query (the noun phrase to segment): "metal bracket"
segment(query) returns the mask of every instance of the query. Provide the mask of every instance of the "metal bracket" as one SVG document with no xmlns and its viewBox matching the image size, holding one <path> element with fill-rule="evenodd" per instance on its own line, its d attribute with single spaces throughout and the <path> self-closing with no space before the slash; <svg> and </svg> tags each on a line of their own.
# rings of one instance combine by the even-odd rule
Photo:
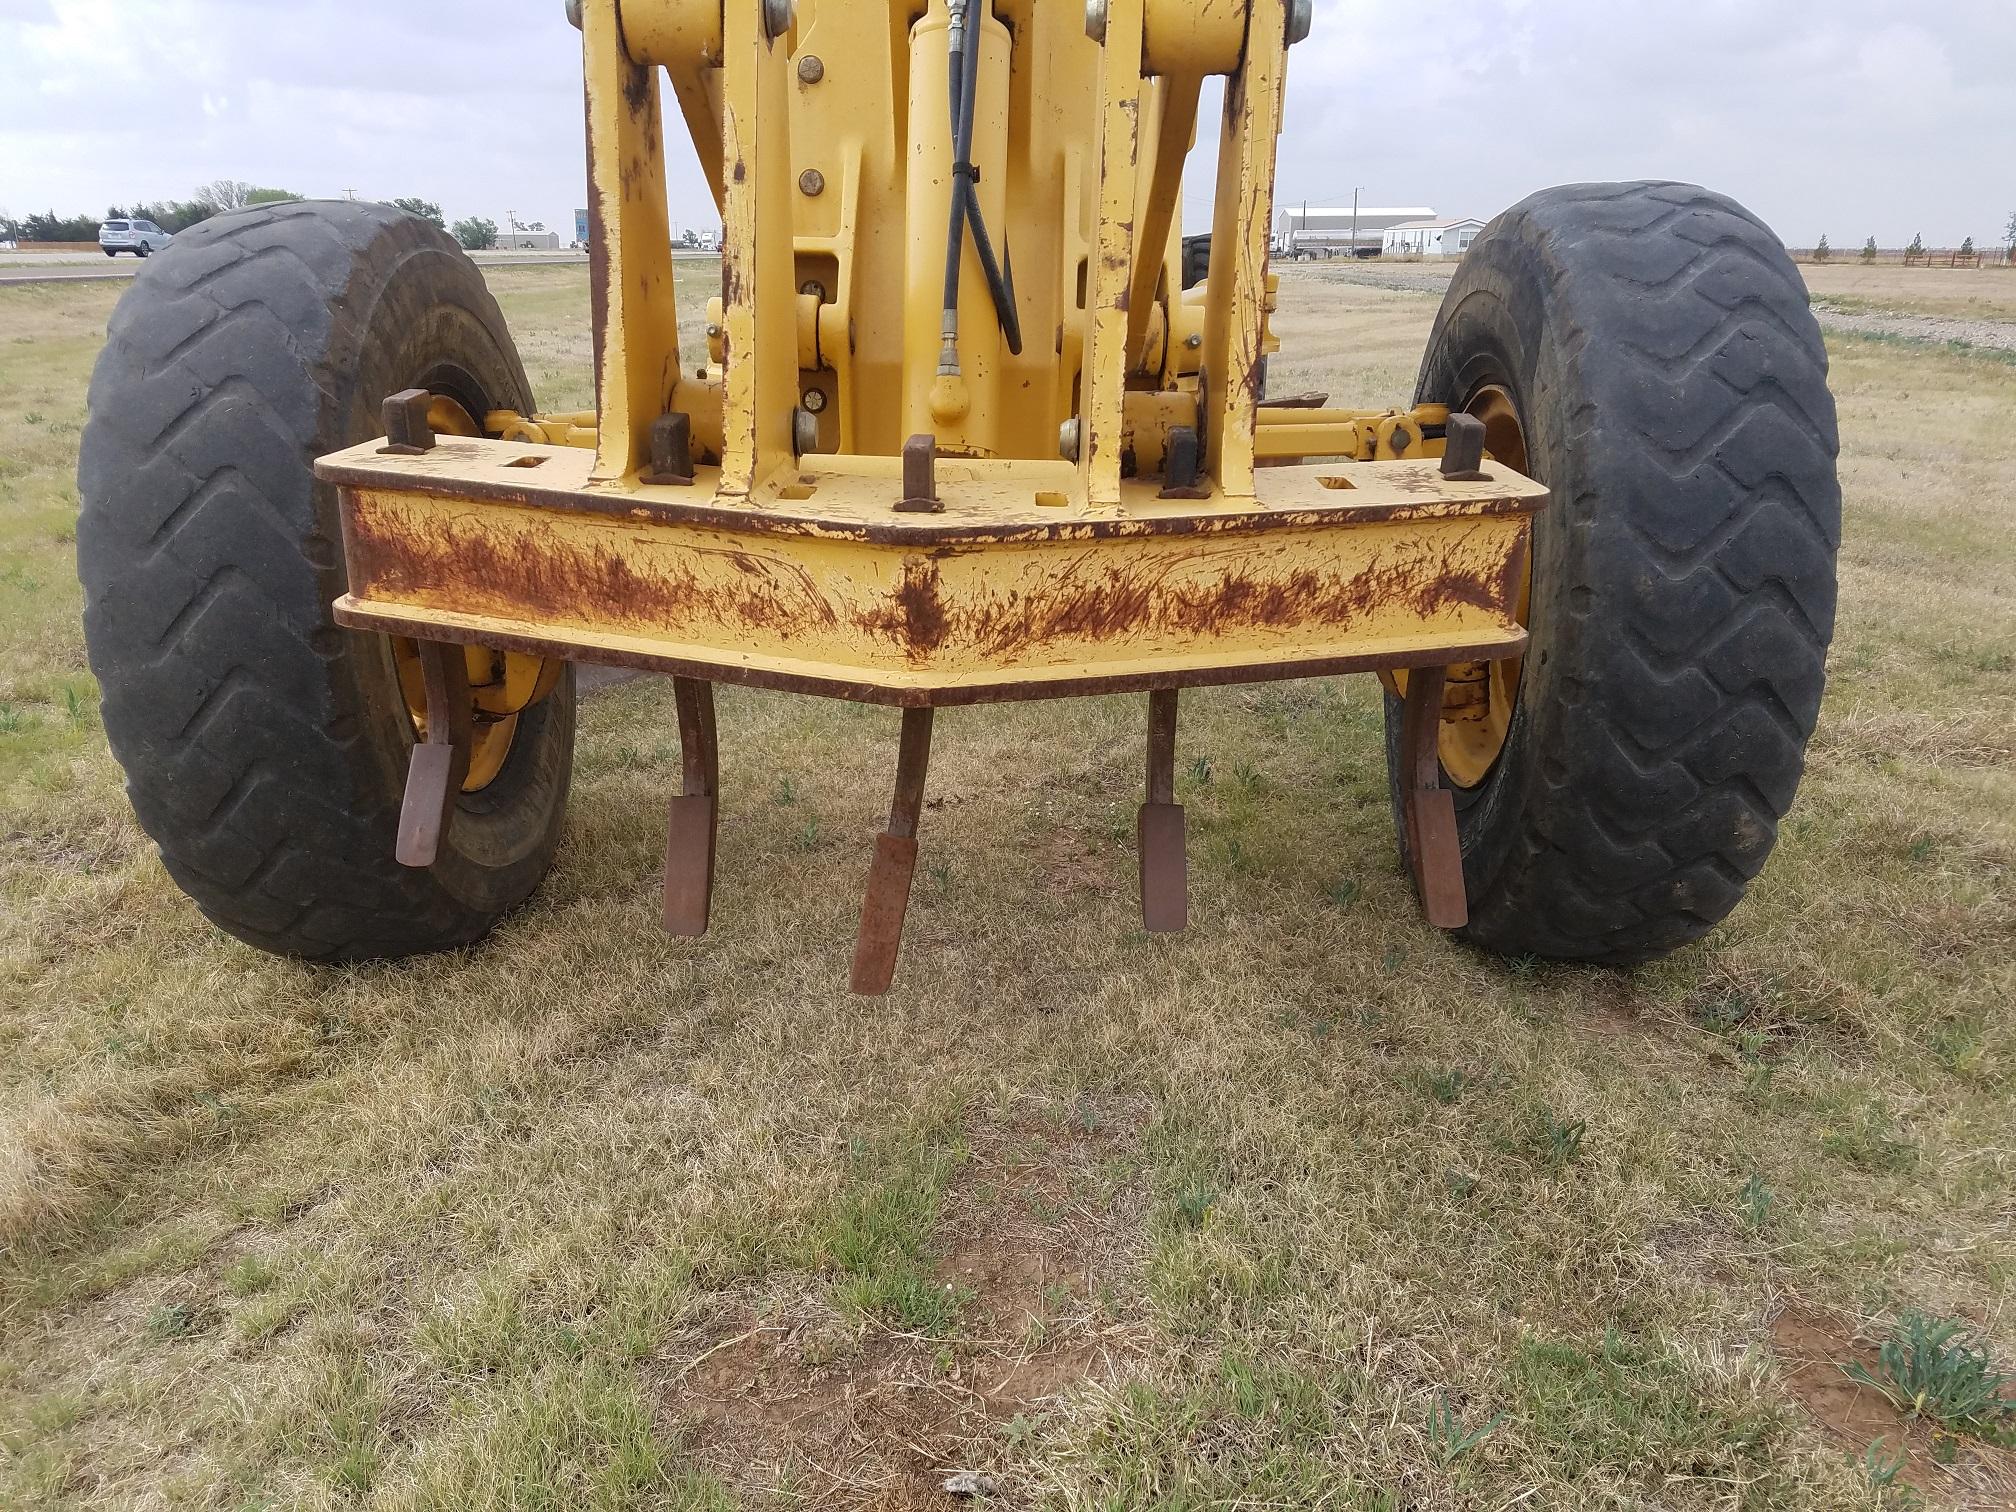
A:
<svg viewBox="0 0 2016 1512">
<path fill-rule="evenodd" d="M 1201 445 L 1195 426 L 1179 425 L 1171 427 L 1167 433 L 1164 470 L 1164 485 L 1157 497 L 1167 500 L 1203 500 L 1211 497 L 1211 486 L 1203 476 Z"/>
<path fill-rule="evenodd" d="M 851 991 L 864 995 L 881 995 L 891 987 L 918 854 L 916 835 L 922 809 L 934 715 L 930 707 L 904 709 L 894 796 L 888 827 L 876 837 L 875 851 L 864 899 L 851 975 Z"/>
<path fill-rule="evenodd" d="M 931 434 L 912 435 L 906 442 L 902 454 L 903 476 L 903 495 L 893 507 L 898 513 L 942 513 L 945 506 L 938 493 L 935 479 L 936 441 Z"/>
<path fill-rule="evenodd" d="M 1406 851 L 1416 888 L 1428 922 L 1437 929 L 1461 929 L 1468 921 L 1467 901 L 1453 795 L 1443 784 L 1438 747 L 1446 669 L 1440 667 L 1415 668 L 1408 672 L 1401 728 L 1402 813 Z"/>
<path fill-rule="evenodd" d="M 649 435 L 650 463 L 639 480 L 650 485 L 673 486 L 691 486 L 694 481 L 691 441 L 691 416 L 681 411 L 667 411 L 651 424 Z"/>
<path fill-rule="evenodd" d="M 1187 927 L 1188 900 L 1185 814 L 1183 807 L 1174 801 L 1174 753 L 1179 697 L 1176 689 L 1159 689 L 1149 693 L 1146 799 L 1137 816 L 1140 891 L 1144 928 L 1151 933 L 1179 932 Z"/>
<path fill-rule="evenodd" d="M 435 438 L 428 417 L 432 396 L 427 390 L 409 389 L 385 398 L 381 406 L 381 423 L 386 435 L 386 444 L 379 449 L 379 455 L 419 455 L 434 448 Z"/>
<path fill-rule="evenodd" d="M 395 854 L 400 864 L 422 870 L 433 865 L 448 831 L 468 768 L 473 740 L 473 710 L 463 646 L 423 640 L 416 643 L 424 681 L 427 735 L 412 748 L 399 823 Z"/>
<path fill-rule="evenodd" d="M 1486 435 L 1484 423 L 1473 415 L 1453 411 L 1448 418 L 1445 434 L 1445 448 L 1441 463 L 1442 477 L 1453 482 L 1481 482 L 1489 480 L 1489 475 L 1482 470 Z"/>
<path fill-rule="evenodd" d="M 705 934 L 709 923 L 718 823 L 718 749 L 712 683 L 676 676 L 674 682 L 682 751 L 682 793 L 671 800 L 664 876 L 663 925 L 668 934 L 694 939 Z"/>
</svg>

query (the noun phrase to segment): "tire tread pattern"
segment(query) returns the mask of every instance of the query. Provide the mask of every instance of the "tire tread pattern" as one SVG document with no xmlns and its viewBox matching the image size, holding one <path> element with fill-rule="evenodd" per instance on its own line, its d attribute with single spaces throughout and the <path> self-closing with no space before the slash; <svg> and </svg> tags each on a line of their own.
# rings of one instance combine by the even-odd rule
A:
<svg viewBox="0 0 2016 1512">
<path fill-rule="evenodd" d="M 313 203 L 262 208 L 212 219 L 148 261 L 114 315 L 91 385 L 90 416 L 80 447 L 78 552 L 91 664 L 101 684 L 104 723 L 135 809 L 175 882 L 223 929 L 270 952 L 336 961 L 397 955 L 474 940 L 494 922 L 494 913 L 467 905 L 425 873 L 389 865 L 398 815 L 368 742 L 350 661 L 358 649 L 326 609 L 343 585 L 332 503 L 310 472 L 315 457 L 348 439 L 350 373 L 390 259 L 461 254 L 429 224 L 381 206 Z M 504 322 L 474 270 L 470 297 L 499 332 Z"/>
<path fill-rule="evenodd" d="M 1534 196 L 1487 228 L 1470 250 L 1484 279 L 1494 266 L 1538 269 L 1550 288 L 1542 339 L 1557 344 L 1562 393 L 1538 396 L 1562 421 L 1551 454 L 1573 459 L 1549 507 L 1577 538 L 1567 556 L 1580 575 L 1550 588 L 1548 696 L 1511 835 L 1487 876 L 1472 875 L 1472 939 L 1502 952 L 1625 964 L 1652 959 L 1703 935 L 1732 909 L 1767 857 L 1797 785 L 1821 698 L 1835 608 L 1834 556 L 1839 542 L 1838 434 L 1824 348 L 1803 284 L 1775 235 L 1735 202 L 1688 184 L 1571 185 Z M 1465 291 L 1467 268 L 1459 273 L 1431 339 L 1419 397 L 1449 400 L 1450 371 L 1437 349 Z"/>
</svg>

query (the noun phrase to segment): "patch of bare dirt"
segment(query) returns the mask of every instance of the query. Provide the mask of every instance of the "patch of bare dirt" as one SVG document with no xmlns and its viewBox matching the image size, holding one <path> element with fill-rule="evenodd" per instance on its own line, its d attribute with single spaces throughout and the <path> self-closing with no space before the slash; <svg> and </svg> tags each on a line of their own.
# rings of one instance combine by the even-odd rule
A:
<svg viewBox="0 0 2016 1512">
<path fill-rule="evenodd" d="M 1652 1007 L 1641 999 L 1628 982 L 1614 973 L 1589 973 L 1576 983 L 1582 1006 L 1580 1023 L 1592 1032 L 1607 1038 L 1622 1038 L 1642 1036 L 1660 1037 L 1668 1027 Z"/>
<path fill-rule="evenodd" d="M 134 847 L 123 826 L 115 823 L 99 823 L 80 826 L 45 824 L 31 829 L 14 829 L 0 835 L 0 850 L 34 870 L 89 875 L 117 866 L 129 858 Z"/>
<path fill-rule="evenodd" d="M 812 1299 L 766 1312 L 746 1301 L 725 1309 L 663 1362 L 659 1398 L 704 1467 L 744 1494 L 788 1489 L 796 1505 L 821 1509 L 919 1509 L 975 1505 L 942 1489 L 949 1476 L 971 1471 L 1000 1489 L 988 1505 L 1013 1505 L 1013 1442 L 1019 1431 L 1077 1386 L 1114 1379 L 1143 1348 L 1141 1326 L 1114 1311 L 1113 1297 L 1132 1295 L 1146 1198 L 1138 1180 L 1137 1144 L 1147 1109 L 1131 1100 L 1084 1098 L 1066 1108 L 1022 1102 L 1000 1117 L 977 1120 L 966 1130 L 970 1155 L 943 1203 L 935 1279 L 966 1297 L 953 1338 L 937 1340 L 854 1323 Z"/>
<path fill-rule="evenodd" d="M 1606 1038 L 1625 1038 L 1637 1036 L 1656 1036 L 1662 1030 L 1658 1020 L 1642 1012 L 1631 1002 L 1617 999 L 1590 1002 L 1583 1016 L 1583 1027 Z"/>
<path fill-rule="evenodd" d="M 1083 836 L 1066 829 L 1058 829 L 1039 842 L 1038 861 L 1043 877 L 1053 892 L 1066 896 L 1110 891 L 1115 879 L 1112 852 L 1103 852 Z"/>
<path fill-rule="evenodd" d="M 1843 1374 L 1842 1366 L 1857 1362 L 1874 1372 L 1879 1364 L 1877 1348 L 1859 1339 L 1849 1321 L 1793 1302 L 1782 1309 L 1771 1322 L 1771 1338 L 1785 1388 L 1832 1438 L 1842 1442 L 1857 1459 L 1880 1441 L 1876 1457 L 1885 1464 L 1905 1455 L 1899 1479 L 1966 1512 L 2005 1512 L 2016 1507 L 2016 1452 L 1944 1434 L 1925 1421 L 1907 1416 L 1878 1391 Z"/>
<path fill-rule="evenodd" d="M 1736 1278 L 1726 1260 L 1743 1244 L 1730 1223 L 1719 1214 L 1703 1210 L 1657 1228 L 1647 1238 L 1647 1254 L 1661 1268 L 1717 1286 L 1733 1285 Z"/>
</svg>

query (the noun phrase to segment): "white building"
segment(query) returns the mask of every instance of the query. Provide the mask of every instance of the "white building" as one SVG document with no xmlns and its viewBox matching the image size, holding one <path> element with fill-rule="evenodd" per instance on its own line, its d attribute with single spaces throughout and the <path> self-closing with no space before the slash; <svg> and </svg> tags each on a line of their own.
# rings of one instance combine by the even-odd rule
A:
<svg viewBox="0 0 2016 1512">
<path fill-rule="evenodd" d="M 1349 204 L 1340 208 L 1292 206 L 1283 207 L 1276 224 L 1276 248 L 1280 254 L 1291 257 L 1376 256 L 1382 250 L 1384 234 L 1391 226 L 1434 219 L 1435 211 L 1427 207 L 1386 208 L 1361 206 L 1355 212 Z"/>
<path fill-rule="evenodd" d="M 520 228 L 515 230 L 500 232 L 497 243 L 498 250 L 533 251 L 556 250 L 561 246 L 558 233 L 541 229 Z"/>
<path fill-rule="evenodd" d="M 1394 256 L 1459 256 L 1467 251 L 1475 237 L 1484 227 L 1485 221 L 1472 218 L 1441 221 L 1430 217 L 1390 225 L 1382 231 L 1381 255 Z"/>
</svg>

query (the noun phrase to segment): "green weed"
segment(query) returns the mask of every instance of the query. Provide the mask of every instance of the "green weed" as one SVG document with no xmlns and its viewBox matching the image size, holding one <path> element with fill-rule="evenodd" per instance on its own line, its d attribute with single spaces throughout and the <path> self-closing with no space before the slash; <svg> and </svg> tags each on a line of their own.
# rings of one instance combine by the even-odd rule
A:
<svg viewBox="0 0 2016 1512">
<path fill-rule="evenodd" d="M 264 1291 L 272 1286 L 278 1274 L 276 1265 L 261 1256 L 246 1255 L 240 1257 L 225 1273 L 225 1285 L 236 1296 L 250 1296 Z"/>
<path fill-rule="evenodd" d="M 145 1330 L 150 1339 L 165 1341 L 186 1336 L 198 1330 L 197 1312 L 190 1304 L 182 1302 L 157 1304 L 147 1315 Z"/>
<path fill-rule="evenodd" d="M 1754 1232 L 1761 1231 L 1776 1199 L 1759 1172 L 1753 1172 L 1742 1189 L 1741 1200 L 1743 1217 L 1748 1227 Z"/>
<path fill-rule="evenodd" d="M 1441 1464 L 1446 1467 L 1470 1452 L 1492 1435 L 1509 1417 L 1502 1411 L 1476 1429 L 1465 1430 L 1446 1393 L 1439 1393 L 1430 1404 L 1427 1422 L 1427 1433 L 1430 1445 Z"/>
<path fill-rule="evenodd" d="M 1542 1106 L 1535 1109 L 1523 1140 L 1523 1147 L 1529 1155 L 1550 1171 L 1559 1172 L 1578 1159 L 1582 1150 L 1587 1128 L 1585 1120 L 1562 1121 L 1556 1118 L 1548 1107 Z"/>
<path fill-rule="evenodd" d="M 1448 1068 L 1428 1071 L 1423 1074 L 1423 1084 L 1427 1092 L 1436 1102 L 1446 1105 L 1453 1105 L 1458 1101 L 1469 1083 L 1468 1075 L 1461 1068 Z"/>
<path fill-rule="evenodd" d="M 1742 993 L 1732 991 L 1718 994 L 1696 1005 L 1694 1015 L 1697 1023 L 1710 1033 L 1725 1036 L 1732 1034 L 1753 1013 L 1753 1006 Z"/>
<path fill-rule="evenodd" d="M 1900 1449 L 1894 1458 L 1886 1458 L 1883 1452 L 1885 1441 L 1879 1437 L 1865 1449 L 1861 1464 L 1867 1479 L 1873 1488 L 1880 1490 L 1893 1487 L 1908 1461 L 1907 1453 Z"/>
<path fill-rule="evenodd" d="M 1186 1189 L 1177 1196 L 1175 1204 L 1175 1216 L 1179 1227 L 1195 1231 L 1203 1228 L 1219 1194 L 1207 1188 L 1192 1187 Z"/>
<path fill-rule="evenodd" d="M 1949 1319 L 1935 1319 L 1914 1310 L 1905 1313 L 1879 1351 L 1876 1371 L 1856 1361 L 1841 1368 L 1849 1378 L 1873 1387 L 1910 1415 L 1927 1418 L 1950 1430 L 2000 1438 L 2016 1428 L 2016 1401 L 2003 1396 L 2004 1387 L 2016 1382 L 2016 1377 L 1991 1368 L 1988 1352 L 1965 1324 Z"/>
<path fill-rule="evenodd" d="M 1825 1152 L 1862 1170 L 1874 1173 L 1905 1174 L 1916 1168 L 1919 1156 L 1917 1144 L 1895 1137 L 1891 1116 L 1881 1104 L 1872 1100 L 1863 1106 L 1852 1123 L 1827 1130 L 1819 1141 Z"/>
</svg>

